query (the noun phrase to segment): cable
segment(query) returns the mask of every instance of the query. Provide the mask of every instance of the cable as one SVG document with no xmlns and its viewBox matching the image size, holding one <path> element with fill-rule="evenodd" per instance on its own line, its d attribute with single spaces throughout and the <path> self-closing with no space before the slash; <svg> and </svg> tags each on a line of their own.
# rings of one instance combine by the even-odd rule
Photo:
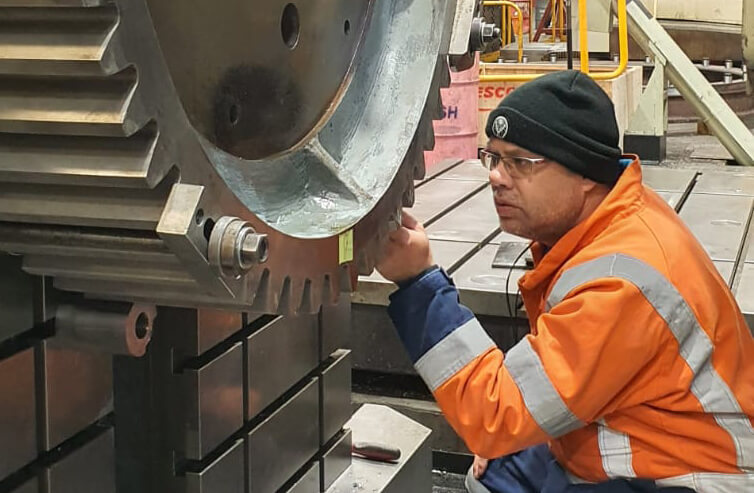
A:
<svg viewBox="0 0 754 493">
<path fill-rule="evenodd" d="M 526 253 L 530 249 L 531 245 L 529 243 L 524 250 L 519 254 L 511 265 L 508 275 L 506 279 L 505 289 L 506 303 L 508 310 L 508 312 L 511 317 L 515 317 L 515 314 L 512 307 L 511 308 L 509 293 L 509 283 L 514 269 L 516 265 L 519 261 Z M 518 287 L 514 304 L 514 308 L 518 308 L 518 298 L 520 290 Z"/>
</svg>

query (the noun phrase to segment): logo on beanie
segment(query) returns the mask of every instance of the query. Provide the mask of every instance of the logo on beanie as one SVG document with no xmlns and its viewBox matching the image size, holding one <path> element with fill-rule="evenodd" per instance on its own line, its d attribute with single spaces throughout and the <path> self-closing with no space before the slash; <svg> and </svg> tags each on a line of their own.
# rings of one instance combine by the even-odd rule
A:
<svg viewBox="0 0 754 493">
<path fill-rule="evenodd" d="M 492 125 L 492 134 L 499 139 L 504 139 L 507 135 L 509 128 L 509 122 L 505 116 L 499 115 L 501 116 L 496 117 Z"/>
</svg>

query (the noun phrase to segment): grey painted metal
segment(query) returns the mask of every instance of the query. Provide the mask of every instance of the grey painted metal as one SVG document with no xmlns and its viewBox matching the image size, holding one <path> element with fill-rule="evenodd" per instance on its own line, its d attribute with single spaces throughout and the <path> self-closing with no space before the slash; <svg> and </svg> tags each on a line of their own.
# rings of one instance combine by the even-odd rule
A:
<svg viewBox="0 0 754 493">
<path fill-rule="evenodd" d="M 328 442 L 340 431 L 351 416 L 351 386 L 352 352 L 348 350 L 341 350 L 332 355 L 335 359 L 332 364 L 323 370 L 321 378 L 321 437 L 320 442 L 321 446 Z"/>
<path fill-rule="evenodd" d="M 754 68 L 754 0 L 743 0 L 743 13 L 742 17 L 743 21 L 742 26 L 742 36 L 743 52 L 745 64 L 748 68 L 751 75 Z M 751 84 L 752 77 L 748 76 L 749 84 Z"/>
<path fill-rule="evenodd" d="M 737 276 L 734 287 L 736 298 L 741 309 L 745 316 L 750 329 L 754 332 L 754 264 L 750 263 L 744 263 L 741 269 L 741 273 Z"/>
<path fill-rule="evenodd" d="M 0 340 L 4 340 L 30 329 L 34 326 L 34 312 L 33 297 L 34 283 L 40 281 L 21 271 L 21 258 L 0 254 L 0 296 L 0 336 Z"/>
<path fill-rule="evenodd" d="M 10 491 L 10 493 L 39 493 L 40 491 L 39 486 L 39 482 L 37 478 L 32 478 L 16 488 Z"/>
<path fill-rule="evenodd" d="M 489 245 L 484 247 L 474 256 L 465 263 L 454 273 L 453 278 L 459 291 L 461 301 L 476 314 L 506 317 L 511 315 L 508 311 L 508 303 L 506 303 L 506 295 L 511 301 L 511 307 L 515 299 L 518 287 L 517 282 L 526 271 L 520 268 L 508 269 L 492 268 L 492 263 L 497 252 L 497 246 Z M 506 293 L 506 282 L 510 273 L 510 278 L 507 292 Z"/>
<path fill-rule="evenodd" d="M 704 193 L 730 195 L 737 195 L 754 196 L 754 174 L 739 172 L 731 170 L 723 172 L 706 171 L 700 175 L 694 188 L 694 193 Z"/>
<path fill-rule="evenodd" d="M 319 322 L 320 326 L 320 351 L 319 355 L 320 361 L 324 361 L 334 352 L 338 349 L 347 348 L 351 347 L 350 339 L 351 333 L 350 329 L 351 319 L 351 303 L 349 297 L 343 295 L 337 304 L 329 306 L 323 306 Z"/>
<path fill-rule="evenodd" d="M 287 1 L 274 0 L 261 7 L 236 1 L 219 8 L 198 1 L 178 2 L 117 0 L 113 2 L 67 2 L 80 8 L 54 9 L 55 2 L 36 2 L 21 15 L 7 17 L 17 35 L 3 38 L 0 60 L 0 220 L 59 232 L 103 237 L 104 252 L 73 246 L 65 257 L 46 254 L 30 259 L 27 268 L 58 278 L 58 287 L 102 297 L 167 303 L 247 307 L 266 313 L 316 310 L 323 303 L 334 301 L 347 274 L 337 261 L 338 234 L 353 228 L 357 265 L 366 270 L 373 265 L 380 243 L 403 202 L 410 202 L 414 178 L 424 175 L 422 152 L 433 145 L 432 117 L 440 117 L 439 88 L 449 83 L 446 59 L 455 12 L 456 1 L 311 2 L 286 7 Z M 240 280 L 215 273 L 208 261 L 206 232 L 224 215 L 248 220 L 257 232 L 269 235 L 270 259 Z M 122 236 L 145 241 L 149 249 L 155 242 L 170 260 L 164 263 L 136 263 L 132 257 L 113 255 Z M 39 238 L 17 252 L 27 254 L 46 244 Z M 197 59 L 206 67 L 197 72 Z"/>
<path fill-rule="evenodd" d="M 351 450 L 352 444 L 352 432 L 348 428 L 337 441 L 330 446 L 323 454 L 321 461 L 321 473 L 322 477 L 321 486 L 321 491 L 327 491 L 333 484 L 352 464 L 352 454 Z"/>
<path fill-rule="evenodd" d="M 735 272 L 734 271 L 735 263 L 733 262 L 713 261 L 714 265 L 725 282 L 730 286 L 733 280 Z"/>
<path fill-rule="evenodd" d="M 183 450 L 187 458 L 200 461 L 231 435 L 243 426 L 243 354 L 242 343 L 238 342 L 210 362 L 199 368 L 185 368 L 180 376 L 183 392 L 182 399 L 175 403 L 178 412 L 183 408 L 185 415 L 183 426 L 178 428 L 178 450 Z"/>
<path fill-rule="evenodd" d="M 487 183 L 489 180 L 489 171 L 484 168 L 479 160 L 467 160 L 445 173 L 441 174 L 437 179 L 450 180 L 472 180 Z"/>
<path fill-rule="evenodd" d="M 387 306 L 389 302 L 389 295 L 395 291 L 395 285 L 382 277 L 377 271 L 366 277 L 360 277 L 357 291 L 351 295 L 351 299 L 354 303 Z M 469 255 L 478 247 L 477 243 L 436 240 L 430 240 L 430 245 L 435 263 L 449 271 L 455 269 L 461 262 L 465 256 Z"/>
<path fill-rule="evenodd" d="M 307 471 L 286 493 L 316 493 L 320 491 L 320 462 L 314 462 Z"/>
<path fill-rule="evenodd" d="M 248 450 L 250 491 L 270 492 L 276 491 L 313 457 L 319 446 L 318 380 L 314 379 L 288 401 L 248 434 L 247 438 Z"/>
<path fill-rule="evenodd" d="M 3 403 L 0 407 L 0 479 L 3 479 L 33 460 L 37 455 L 37 430 L 35 420 L 36 409 L 34 369 L 35 361 L 33 348 L 29 348 L 0 361 L 0 393 Z"/>
<path fill-rule="evenodd" d="M 680 212 L 680 216 L 705 248 L 712 259 L 718 261 L 733 261 L 737 260 L 745 235 L 747 225 L 754 201 L 753 197 L 701 194 L 692 193 L 687 200 Z"/>
<path fill-rule="evenodd" d="M 666 201 L 670 207 L 677 211 L 678 211 L 681 205 L 681 202 L 684 196 L 682 193 L 672 192 L 658 192 L 658 195 Z"/>
<path fill-rule="evenodd" d="M 42 481 L 46 488 L 47 493 L 79 493 L 86 492 L 109 493 L 116 493 L 115 474 L 115 457 L 114 430 L 110 428 L 98 436 L 47 468 L 42 473 Z"/>
<path fill-rule="evenodd" d="M 499 230 L 499 219 L 494 208 L 491 188 L 487 187 L 472 197 L 460 204 L 455 209 L 444 216 L 427 228 L 427 233 L 432 240 L 464 241 L 479 243 Z"/>
<path fill-rule="evenodd" d="M 657 166 L 642 166 L 643 183 L 657 192 L 670 192 L 685 193 L 692 187 L 697 171 L 669 169 Z"/>
<path fill-rule="evenodd" d="M 629 0 L 627 4 L 628 24 L 630 34 L 647 54 L 650 54 L 666 66 L 668 78 L 694 108 L 710 129 L 720 140 L 741 165 L 754 165 L 754 136 L 751 132 L 731 109 L 711 84 L 653 16 L 647 10 L 638 0 Z"/>
<path fill-rule="evenodd" d="M 247 408 L 247 421 L 252 418 L 316 368 L 319 363 L 319 340 L 318 321 L 316 316 L 304 315 L 297 317 L 279 317 L 247 338 L 248 399 Z"/>
<path fill-rule="evenodd" d="M 240 330 L 242 326 L 242 317 L 240 313 L 235 312 L 205 309 L 193 309 L 171 308 L 166 307 L 159 310 L 160 323 L 170 327 L 174 327 L 178 334 L 172 338 L 175 348 L 175 356 L 179 362 L 185 358 L 196 357 L 207 351 Z"/>
<path fill-rule="evenodd" d="M 355 413 L 348 425 L 352 432 L 353 441 L 387 443 L 401 449 L 401 459 L 395 464 L 384 464 L 354 457 L 352 467 L 329 488 L 327 493 L 347 493 L 366 492 L 401 493 L 406 492 L 427 493 L 432 492 L 430 436 L 432 431 L 387 407 L 370 404 L 365 404 Z"/>
<path fill-rule="evenodd" d="M 422 179 L 416 180 L 415 184 L 417 189 L 425 185 L 435 179 L 441 176 L 447 172 L 464 163 L 463 159 L 450 158 L 442 161 L 427 169 L 425 175 Z"/>
<path fill-rule="evenodd" d="M 352 336 L 353 368 L 359 370 L 378 371 L 383 373 L 416 375 L 413 364 L 409 358 L 400 340 L 384 305 L 360 304 L 354 304 L 352 311 Z"/>
<path fill-rule="evenodd" d="M 238 440 L 225 452 L 199 472 L 186 471 L 186 493 L 245 493 L 244 471 L 245 467 L 244 444 L 243 440 Z"/>
<path fill-rule="evenodd" d="M 41 385 L 38 389 L 39 429 L 39 442 L 43 451 L 50 451 L 68 439 L 113 411 L 113 379 L 112 356 L 99 352 L 74 350 L 66 346 L 65 341 L 55 338 L 42 341 L 36 349 L 37 368 Z"/>
<path fill-rule="evenodd" d="M 452 184 L 445 180 L 438 178 L 428 183 L 424 186 L 417 190 L 415 203 L 409 212 L 421 222 L 426 224 L 432 221 L 440 214 L 451 209 L 472 194 L 482 188 L 484 184 L 478 181 L 460 180 L 454 180 Z"/>
</svg>

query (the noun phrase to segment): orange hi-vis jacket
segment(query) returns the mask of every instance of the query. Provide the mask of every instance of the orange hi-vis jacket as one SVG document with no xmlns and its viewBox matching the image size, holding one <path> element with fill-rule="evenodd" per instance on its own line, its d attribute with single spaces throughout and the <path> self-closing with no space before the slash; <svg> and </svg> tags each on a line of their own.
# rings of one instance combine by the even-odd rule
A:
<svg viewBox="0 0 754 493">
<path fill-rule="evenodd" d="M 553 454 L 574 482 L 598 482 L 618 477 L 655 479 L 660 486 L 688 486 L 700 492 L 754 492 L 754 340 L 728 287 L 701 246 L 671 208 L 661 198 L 642 184 L 639 160 L 629 165 L 607 198 L 588 219 L 571 230 L 548 251 L 536 243 L 532 247 L 536 267 L 519 282 L 532 332 L 505 354 L 490 339 L 472 314 L 458 302 L 457 292 L 442 269 L 432 270 L 393 295 L 389 310 L 401 338 L 418 371 L 432 391 L 447 420 L 475 453 L 491 459 L 548 441 Z"/>
</svg>

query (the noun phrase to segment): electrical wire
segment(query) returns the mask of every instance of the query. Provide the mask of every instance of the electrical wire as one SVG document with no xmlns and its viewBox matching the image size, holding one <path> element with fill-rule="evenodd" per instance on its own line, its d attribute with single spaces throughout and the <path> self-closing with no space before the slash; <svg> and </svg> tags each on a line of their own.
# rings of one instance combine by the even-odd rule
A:
<svg viewBox="0 0 754 493">
<path fill-rule="evenodd" d="M 511 307 L 511 301 L 509 295 L 509 283 L 514 269 L 516 265 L 526 253 L 530 249 L 531 245 L 529 243 L 524 250 L 519 254 L 511 265 L 508 275 L 506 279 L 505 288 L 506 304 L 508 309 L 508 313 L 510 317 L 515 317 L 514 308 L 518 309 L 518 299 L 520 291 L 520 288 L 518 288 L 516 294 L 514 302 L 514 307 Z"/>
</svg>

